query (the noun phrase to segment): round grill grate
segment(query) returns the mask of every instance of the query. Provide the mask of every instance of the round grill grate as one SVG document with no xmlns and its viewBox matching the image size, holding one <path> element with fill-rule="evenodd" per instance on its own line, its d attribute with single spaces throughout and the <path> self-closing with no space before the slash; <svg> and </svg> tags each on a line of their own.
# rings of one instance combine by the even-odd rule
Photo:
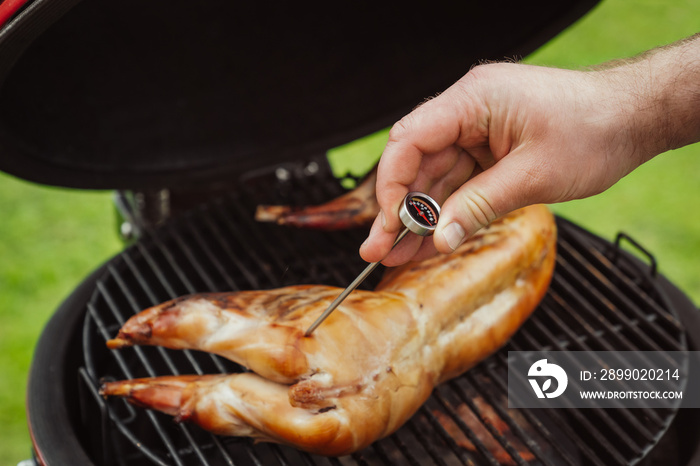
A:
<svg viewBox="0 0 700 466">
<path fill-rule="evenodd" d="M 339 458 L 318 457 L 280 446 L 213 436 L 194 426 L 176 424 L 167 416 L 130 406 L 121 400 L 103 400 L 97 393 L 100 381 L 159 375 L 242 371 L 241 366 L 205 353 L 146 347 L 107 351 L 105 343 L 131 315 L 145 308 L 182 295 L 199 292 L 270 288 L 301 283 L 347 284 L 364 265 L 356 252 L 367 231 L 321 233 L 257 224 L 252 220 L 253 205 L 247 199 L 263 203 L 318 203 L 343 192 L 336 180 L 319 172 L 289 177 L 283 181 L 268 174 L 244 180 L 238 192 L 199 208 L 154 231 L 110 261 L 87 306 L 83 332 L 84 366 L 80 369 L 81 389 L 91 396 L 83 396 L 80 418 L 89 435 L 94 460 L 103 464 L 220 465 L 296 465 L 300 464 L 367 465 L 456 465 L 463 464 L 622 465 L 638 463 L 658 442 L 675 416 L 675 409 L 508 410 L 506 400 L 507 350 L 686 350 L 686 343 L 680 320 L 657 286 L 648 267 L 616 247 L 559 218 L 558 259 L 551 289 L 531 318 L 503 349 L 464 375 L 437 388 L 419 412 L 397 433 L 351 456 Z M 381 273 L 377 272 L 362 286 L 372 289 Z"/>
</svg>

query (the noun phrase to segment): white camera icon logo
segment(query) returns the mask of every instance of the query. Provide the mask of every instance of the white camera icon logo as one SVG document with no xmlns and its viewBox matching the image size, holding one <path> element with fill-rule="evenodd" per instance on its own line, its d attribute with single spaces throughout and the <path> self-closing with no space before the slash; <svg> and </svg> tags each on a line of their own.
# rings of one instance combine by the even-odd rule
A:
<svg viewBox="0 0 700 466">
<path fill-rule="evenodd" d="M 528 377 L 536 377 L 528 379 L 535 393 L 538 398 L 555 398 L 561 395 L 565 390 L 568 384 L 568 378 L 566 373 L 559 365 L 551 363 L 547 363 L 547 359 L 541 359 L 532 364 L 528 372 Z M 548 392 L 552 384 L 552 377 L 557 381 L 557 386 L 554 391 Z M 538 381 L 538 378 L 546 378 L 541 386 Z"/>
</svg>

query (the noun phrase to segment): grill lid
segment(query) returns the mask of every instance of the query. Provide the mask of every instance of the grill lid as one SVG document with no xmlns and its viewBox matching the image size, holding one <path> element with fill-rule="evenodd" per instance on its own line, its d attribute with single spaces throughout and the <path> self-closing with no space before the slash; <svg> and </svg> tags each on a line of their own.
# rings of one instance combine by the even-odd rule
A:
<svg viewBox="0 0 700 466">
<path fill-rule="evenodd" d="M 346 3 L 284 2 L 176 1 L 34 0 L 0 31 L 0 170 L 40 183 L 80 188 L 131 189 L 182 187 L 184 182 L 196 185 L 226 184 L 249 169 L 316 154 L 391 125 L 423 99 L 447 88 L 477 61 L 528 54 L 590 9 L 596 0 L 520 2 L 500 6 L 489 2 L 405 2 L 398 7 L 395 2 L 358 1 Z"/>
</svg>

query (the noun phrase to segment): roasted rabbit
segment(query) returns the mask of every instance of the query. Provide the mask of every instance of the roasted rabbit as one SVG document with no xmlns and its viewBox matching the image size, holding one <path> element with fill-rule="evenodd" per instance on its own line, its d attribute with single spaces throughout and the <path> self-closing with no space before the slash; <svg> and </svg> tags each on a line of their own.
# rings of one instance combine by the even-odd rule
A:
<svg viewBox="0 0 700 466">
<path fill-rule="evenodd" d="M 545 293 L 552 274 L 555 255 L 555 223 L 546 206 L 533 206 L 512 213 L 483 229 L 451 255 L 440 255 L 419 263 L 412 263 L 390 270 L 374 291 L 354 291 L 309 338 L 303 332 L 342 290 L 322 285 L 294 286 L 270 290 L 204 294 L 180 298 L 146 310 L 132 317 L 107 345 L 114 349 L 136 344 L 208 351 L 233 360 L 253 371 L 239 374 L 161 377 L 105 383 L 100 392 L 106 396 L 122 396 L 136 404 L 169 413 L 181 421 L 191 421 L 216 434 L 247 437 L 286 444 L 320 455 L 342 455 L 356 451 L 397 430 L 427 399 L 435 385 L 461 374 L 501 347 L 532 312 Z"/>
<path fill-rule="evenodd" d="M 379 211 L 375 189 L 377 168 L 368 173 L 356 188 L 339 197 L 321 205 L 315 206 L 294 207 L 283 205 L 258 205 L 255 215 L 256 220 L 262 222 L 273 222 L 283 225 L 305 228 L 327 230 L 337 230 L 369 225 L 375 218 Z"/>
</svg>

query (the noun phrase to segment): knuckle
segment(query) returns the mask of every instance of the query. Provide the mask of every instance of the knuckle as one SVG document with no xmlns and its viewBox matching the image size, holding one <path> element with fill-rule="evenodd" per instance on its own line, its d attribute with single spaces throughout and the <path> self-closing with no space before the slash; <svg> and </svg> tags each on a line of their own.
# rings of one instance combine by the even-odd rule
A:
<svg viewBox="0 0 700 466">
<path fill-rule="evenodd" d="M 471 191 L 462 196 L 460 203 L 460 211 L 464 217 L 468 220 L 470 224 L 476 227 L 474 231 L 479 229 L 488 225 L 498 217 L 496 210 L 485 196 L 477 192 Z"/>
<path fill-rule="evenodd" d="M 396 141 L 400 140 L 410 133 L 411 123 L 412 118 L 410 114 L 408 114 L 395 123 L 391 128 L 389 132 L 389 141 Z"/>
<path fill-rule="evenodd" d="M 466 84 L 471 84 L 479 82 L 483 80 L 488 80 L 492 77 L 494 69 L 498 65 L 495 63 L 482 61 L 471 68 L 468 73 L 464 75 L 460 81 Z"/>
<path fill-rule="evenodd" d="M 471 68 L 459 81 L 465 89 L 498 89 L 510 85 L 508 80 L 513 78 L 514 73 L 520 74 L 520 69 L 521 65 L 511 62 L 482 61 Z"/>
</svg>

